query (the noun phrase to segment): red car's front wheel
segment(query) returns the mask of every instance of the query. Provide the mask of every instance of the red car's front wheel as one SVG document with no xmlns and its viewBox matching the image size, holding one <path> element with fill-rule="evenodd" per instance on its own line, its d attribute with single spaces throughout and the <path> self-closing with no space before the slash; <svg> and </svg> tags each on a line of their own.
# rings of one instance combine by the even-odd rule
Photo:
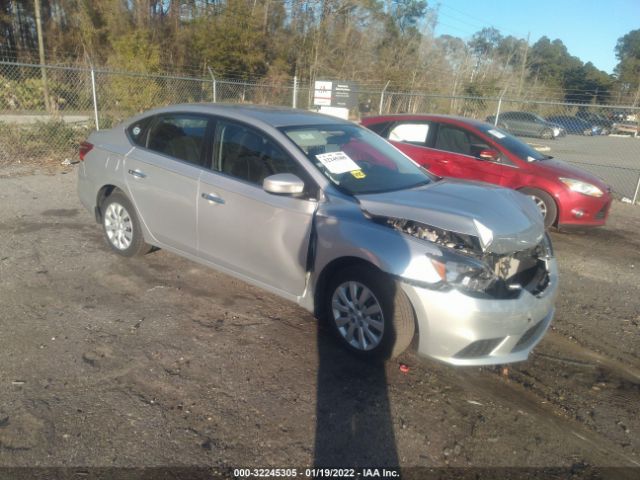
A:
<svg viewBox="0 0 640 480">
<path fill-rule="evenodd" d="M 544 219 L 545 228 L 552 226 L 556 220 L 558 211 L 557 206 L 553 198 L 546 192 L 541 190 L 530 188 L 522 188 L 520 192 L 531 197 L 534 201 L 539 209 Z"/>
</svg>

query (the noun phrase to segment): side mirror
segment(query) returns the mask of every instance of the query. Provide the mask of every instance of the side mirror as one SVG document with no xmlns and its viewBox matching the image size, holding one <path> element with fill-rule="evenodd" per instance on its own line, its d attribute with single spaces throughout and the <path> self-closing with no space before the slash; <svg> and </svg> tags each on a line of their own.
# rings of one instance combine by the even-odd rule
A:
<svg viewBox="0 0 640 480">
<path fill-rule="evenodd" d="M 303 193 L 305 185 L 301 179 L 295 175 L 288 173 L 284 173 L 282 174 L 277 174 L 266 177 L 263 181 L 263 188 L 267 193 L 286 195 L 293 195 Z"/>
<path fill-rule="evenodd" d="M 484 160 L 495 161 L 499 158 L 499 152 L 495 150 L 491 149 L 484 149 L 486 150 L 481 150 L 478 155 L 480 159 Z"/>
</svg>

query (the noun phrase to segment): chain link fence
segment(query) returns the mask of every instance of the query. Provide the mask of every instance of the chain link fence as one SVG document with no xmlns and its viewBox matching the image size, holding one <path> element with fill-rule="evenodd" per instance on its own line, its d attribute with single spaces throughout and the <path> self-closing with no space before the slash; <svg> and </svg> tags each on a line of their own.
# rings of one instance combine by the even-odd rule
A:
<svg viewBox="0 0 640 480">
<path fill-rule="evenodd" d="M 294 79 L 245 81 L 217 78 L 211 70 L 198 77 L 112 71 L 87 67 L 46 66 L 0 62 L 0 164 L 29 161 L 33 163 L 58 162 L 75 158 L 78 144 L 94 129 L 107 128 L 134 114 L 157 106 L 180 103 L 209 102 L 264 104 L 313 109 L 313 88 Z M 490 122 L 510 131 L 548 154 L 579 166 L 604 179 L 618 196 L 633 202 L 640 200 L 640 140 L 639 136 L 640 108 L 624 106 L 582 105 L 544 101 L 443 95 L 426 92 L 395 92 L 384 88 L 361 88 L 358 94 L 358 107 L 350 113 L 354 120 L 366 115 L 404 113 L 432 113 L 464 116 Z"/>
</svg>

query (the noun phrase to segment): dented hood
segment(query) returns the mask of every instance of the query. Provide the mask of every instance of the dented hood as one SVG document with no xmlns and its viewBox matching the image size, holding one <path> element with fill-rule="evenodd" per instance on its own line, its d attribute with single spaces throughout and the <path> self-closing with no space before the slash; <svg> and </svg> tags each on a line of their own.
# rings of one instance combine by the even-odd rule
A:
<svg viewBox="0 0 640 480">
<path fill-rule="evenodd" d="M 485 251 L 500 254 L 512 253 L 533 247 L 542 240 L 544 233 L 543 219 L 538 209 L 530 198 L 516 191 L 488 184 L 447 179 L 432 183 L 426 186 L 412 189 L 375 194 L 356 195 L 362 209 L 370 215 L 410 220 L 453 232 L 479 237 Z"/>
</svg>

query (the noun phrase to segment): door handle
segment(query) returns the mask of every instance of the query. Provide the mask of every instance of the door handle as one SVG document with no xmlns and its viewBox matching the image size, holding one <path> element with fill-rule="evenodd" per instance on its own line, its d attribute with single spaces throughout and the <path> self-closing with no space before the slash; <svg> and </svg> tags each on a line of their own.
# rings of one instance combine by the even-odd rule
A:
<svg viewBox="0 0 640 480">
<path fill-rule="evenodd" d="M 225 200 L 220 197 L 214 194 L 210 193 L 202 193 L 201 195 L 203 199 L 204 199 L 210 202 L 218 204 L 225 204 Z"/>
<path fill-rule="evenodd" d="M 131 175 L 137 178 L 146 178 L 147 175 L 141 171 L 137 169 L 133 170 L 129 169 L 128 172 Z"/>
</svg>

